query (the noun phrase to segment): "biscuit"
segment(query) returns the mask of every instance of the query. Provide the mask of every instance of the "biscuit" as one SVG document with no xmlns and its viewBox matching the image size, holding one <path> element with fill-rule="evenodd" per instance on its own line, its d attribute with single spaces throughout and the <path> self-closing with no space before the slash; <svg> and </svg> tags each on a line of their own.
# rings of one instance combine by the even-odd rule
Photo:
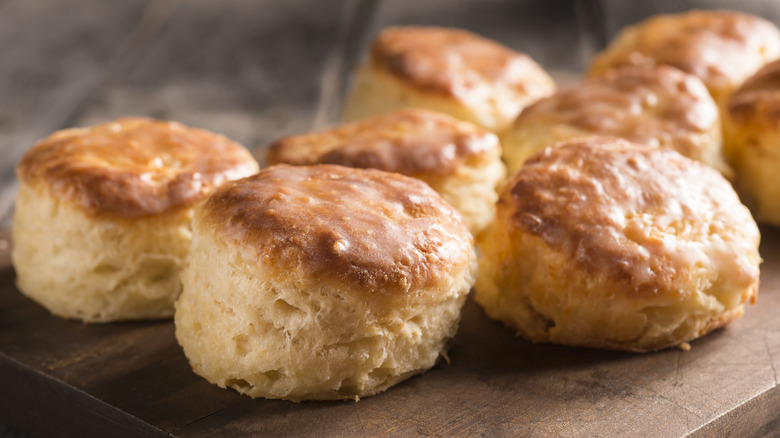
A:
<svg viewBox="0 0 780 438">
<path fill-rule="evenodd" d="M 531 341 L 641 352 L 682 345 L 743 315 L 744 303 L 755 301 L 759 280 L 759 231 L 754 221 L 726 179 L 715 170 L 671 150 L 636 144 L 617 138 L 591 137 L 564 141 L 530 158 L 501 191 L 494 224 L 478 240 L 482 255 L 475 297 L 490 317 L 500 321 Z"/>
<path fill-rule="evenodd" d="M 140 118 L 125 118 L 88 128 L 70 129 L 55 133 L 29 150 L 17 166 L 20 187 L 12 225 L 13 249 L 11 253 L 19 290 L 58 316 L 92 322 L 171 317 L 173 304 L 181 289 L 179 274 L 189 249 L 191 237 L 190 222 L 193 205 L 214 188 L 224 182 L 258 172 L 257 163 L 243 147 L 222 136 L 176 123 Z"/>
<path fill-rule="evenodd" d="M 344 121 L 352 121 L 409 107 L 425 108 L 449 114 L 495 132 L 506 130 L 525 106 L 553 92 L 556 86 L 550 76 L 526 54 L 514 51 L 498 43 L 464 30 L 447 28 L 406 26 L 387 28 L 380 33 L 374 42 L 367 65 L 358 70 L 354 88 L 347 102 L 343 115 Z"/>
<path fill-rule="evenodd" d="M 543 148 L 565 139 L 595 135 L 620 137 L 634 142 L 673 149 L 690 158 L 709 164 L 730 177 L 732 173 L 723 156 L 723 145 L 718 108 L 702 82 L 696 77 L 669 66 L 646 68 L 629 66 L 611 70 L 602 75 L 562 88 L 551 96 L 541 99 L 524 110 L 511 129 L 502 136 L 504 158 L 511 173 L 517 171 L 526 159 Z"/>
<path fill-rule="evenodd" d="M 505 177 L 505 169 L 501 159 L 501 149 L 497 136 L 466 122 L 460 121 L 444 114 L 418 109 L 407 109 L 318 132 L 282 138 L 270 147 L 267 161 L 271 164 L 285 163 L 295 165 L 334 164 L 360 168 L 370 168 L 399 173 L 418 178 L 426 182 L 462 214 L 470 231 L 475 234 L 487 226 L 493 219 L 497 197 L 496 188 Z"/>
<path fill-rule="evenodd" d="M 255 397 L 301 400 L 355 399 L 376 394 L 405 379 L 432 367 L 456 332 L 462 305 L 476 277 L 476 259 L 472 238 L 459 213 L 422 181 L 395 173 L 330 165 L 302 166 L 274 165 L 263 170 L 257 175 L 222 186 L 196 212 L 193 219 L 193 246 L 190 262 L 183 275 L 184 289 L 175 307 L 176 336 L 195 372 L 210 382 Z"/>
<path fill-rule="evenodd" d="M 724 119 L 727 151 L 736 172 L 736 187 L 745 204 L 750 207 L 758 221 L 780 226 L 780 181 L 777 176 L 780 169 L 780 61 L 775 61 L 764 67 L 733 94 L 729 102 L 728 110 Z"/>
<path fill-rule="evenodd" d="M 780 33 L 775 25 L 760 17 L 740 12 L 709 10 L 696 10 L 683 13 L 658 15 L 623 29 L 604 51 L 595 57 L 590 68 L 589 75 L 599 75 L 609 69 L 626 65 L 650 67 L 664 64 L 673 66 L 698 77 L 702 80 L 721 109 L 725 107 L 728 98 L 732 91 L 764 65 L 780 56 Z"/>
</svg>

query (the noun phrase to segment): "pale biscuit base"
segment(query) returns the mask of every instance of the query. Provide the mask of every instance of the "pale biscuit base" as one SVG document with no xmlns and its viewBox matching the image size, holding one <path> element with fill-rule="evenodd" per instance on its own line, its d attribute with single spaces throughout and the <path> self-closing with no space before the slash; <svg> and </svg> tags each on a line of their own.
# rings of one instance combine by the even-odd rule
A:
<svg viewBox="0 0 780 438">
<path fill-rule="evenodd" d="M 444 94 L 430 93 L 417 90 L 391 74 L 372 66 L 364 66 L 357 70 L 354 88 L 348 99 L 342 115 L 343 121 L 348 122 L 356 121 L 368 117 L 386 114 L 406 108 L 421 108 L 448 114 L 458 119 L 467 121 L 488 130 L 499 131 L 507 127 L 524 106 L 532 102 L 532 100 L 515 104 L 508 102 L 501 104 L 476 103 L 468 105 Z"/>
<path fill-rule="evenodd" d="M 539 238 L 531 235 L 509 236 L 505 230 L 498 228 L 489 231 L 480 245 L 484 257 L 480 261 L 480 276 L 475 287 L 477 291 L 476 299 L 490 317 L 503 322 L 533 342 L 548 342 L 574 346 L 644 352 L 680 345 L 697 338 L 742 316 L 744 312 L 744 305 L 756 292 L 756 288 L 740 288 L 732 291 L 728 280 L 719 280 L 713 275 L 702 273 L 691 277 L 676 296 L 660 296 L 653 300 L 614 299 L 620 293 L 608 274 L 592 275 L 583 271 L 571 268 L 569 256 L 551 249 Z M 699 289 L 699 284 L 713 284 L 710 290 Z"/>
<path fill-rule="evenodd" d="M 96 322 L 170 317 L 173 312 L 173 303 L 181 291 L 179 272 L 183 266 L 190 243 L 190 209 L 180 209 L 154 217 L 127 219 L 89 216 L 81 209 L 54 197 L 43 187 L 36 190 L 22 181 L 17 199 L 12 229 L 14 244 L 11 256 L 15 267 L 19 290 L 58 316 Z"/>
<path fill-rule="evenodd" d="M 745 204 L 749 207 L 758 221 L 780 226 L 780 180 L 777 175 L 780 168 L 780 99 L 778 80 L 780 76 L 780 60 L 767 65 L 749 79 L 732 95 L 724 121 L 727 152 L 736 172 L 736 187 Z"/>
<path fill-rule="evenodd" d="M 475 168 L 460 168 L 454 176 L 439 179 L 431 178 L 427 181 L 441 196 L 461 213 L 471 233 L 476 236 L 490 225 L 495 217 L 495 204 L 498 198 L 497 189 L 505 179 L 506 169 L 502 161 L 497 159 L 484 166 Z"/>
<path fill-rule="evenodd" d="M 750 208 L 758 222 L 780 226 L 780 185 L 778 181 L 780 169 L 780 131 L 758 133 L 748 128 L 734 130 L 730 135 L 734 146 L 734 166 L 737 173 L 736 188 L 746 205 Z"/>
<path fill-rule="evenodd" d="M 184 271 L 183 279 L 185 292 L 176 304 L 176 336 L 196 373 L 222 388 L 232 388 L 251 397 L 279 398 L 293 401 L 351 399 L 373 395 L 430 368 L 446 350 L 446 342 L 455 335 L 461 309 L 476 273 L 476 262 L 472 263 L 467 273 L 440 287 L 440 299 L 435 302 L 411 302 L 402 306 L 375 307 L 365 300 L 344 294 L 327 283 L 296 284 L 293 271 L 288 278 L 276 278 L 254 262 L 254 252 L 233 247 L 209 234 L 200 232 L 196 222 L 190 268 Z"/>
</svg>

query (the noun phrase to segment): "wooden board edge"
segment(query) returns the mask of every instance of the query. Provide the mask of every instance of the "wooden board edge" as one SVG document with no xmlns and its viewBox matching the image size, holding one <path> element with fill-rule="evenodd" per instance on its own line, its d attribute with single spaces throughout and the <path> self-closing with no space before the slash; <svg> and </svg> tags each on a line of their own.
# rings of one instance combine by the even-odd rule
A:
<svg viewBox="0 0 780 438">
<path fill-rule="evenodd" d="M 0 421 L 19 431 L 31 436 L 83 436 L 118 437 L 169 437 L 168 433 L 101 401 L 88 394 L 39 372 L 34 371 L 1 352 L 0 353 L 0 394 L 11 394 L 11 397 L 0 397 Z M 89 415 L 90 421 L 84 421 L 85 414 Z M 41 396 L 41 391 L 47 391 L 47 396 Z"/>
<path fill-rule="evenodd" d="M 764 392 L 696 429 L 686 436 L 692 438 L 723 437 L 774 437 L 780 429 L 780 387 L 776 384 Z"/>
</svg>

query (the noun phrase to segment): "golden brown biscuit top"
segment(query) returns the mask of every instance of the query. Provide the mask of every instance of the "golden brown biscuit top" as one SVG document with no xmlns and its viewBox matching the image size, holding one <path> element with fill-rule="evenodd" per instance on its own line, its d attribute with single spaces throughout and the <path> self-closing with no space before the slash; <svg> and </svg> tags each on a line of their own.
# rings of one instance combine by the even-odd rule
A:
<svg viewBox="0 0 780 438">
<path fill-rule="evenodd" d="M 714 169 L 684 157 L 675 151 L 631 143 L 622 139 L 603 137 L 592 137 L 561 142 L 532 157 L 501 191 L 497 212 L 511 227 L 537 236 L 587 271 L 595 275 L 606 273 L 615 280 L 628 283 L 628 289 L 649 297 L 661 292 L 677 293 L 673 278 L 696 270 L 702 263 L 719 272 L 734 272 L 733 278 L 723 279 L 748 288 L 758 277 L 758 251 L 759 234 L 756 224 L 727 181 Z"/>
<path fill-rule="evenodd" d="M 536 98 L 549 94 L 554 88 L 553 80 L 528 55 L 514 51 L 496 42 L 464 30 L 447 28 L 407 26 L 388 28 L 382 31 L 374 42 L 372 49 L 372 65 L 402 79 L 407 83 L 421 90 L 440 94 L 468 102 L 494 99 L 496 93 L 511 94 Z"/>
<path fill-rule="evenodd" d="M 216 234 L 225 236 L 240 245 L 257 251 L 259 260 L 278 272 L 295 272 L 310 280 L 335 282 L 347 289 L 365 290 L 367 294 L 415 294 L 422 288 L 429 288 L 451 280 L 451 276 L 467 265 L 472 245 L 472 238 L 459 214 L 422 181 L 398 174 L 371 169 L 356 169 L 332 165 L 300 166 L 276 165 L 265 169 L 255 176 L 227 184 L 215 191 L 203 205 L 197 217 Z"/>
<path fill-rule="evenodd" d="M 669 66 L 661 66 L 656 68 L 624 67 L 561 89 L 553 95 L 542 99 L 525 109 L 516 122 L 516 126 L 533 126 L 541 123 L 546 124 L 567 125 L 594 135 L 614 136 L 649 145 L 671 147 L 689 157 L 697 155 L 709 142 L 709 138 L 703 140 L 702 136 L 720 128 L 717 106 L 702 82 L 696 77 Z"/>
<path fill-rule="evenodd" d="M 780 59 L 767 65 L 750 78 L 738 89 L 734 92 L 729 101 L 728 111 L 731 118 L 738 123 L 754 123 L 774 129 L 778 129 L 778 120 L 780 120 Z"/>
<path fill-rule="evenodd" d="M 177 123 L 141 118 L 124 118 L 89 128 L 70 129 L 57 132 L 37 144 L 24 155 L 17 168 L 19 179 L 30 185 L 46 184 L 53 194 L 69 201 L 91 214 L 105 214 L 122 217 L 139 217 L 157 214 L 192 204 L 212 189 L 226 181 L 250 175 L 258 170 L 257 164 L 247 150 L 223 136 Z"/>
<path fill-rule="evenodd" d="M 500 156 L 500 146 L 497 136 L 473 125 L 436 112 L 417 109 L 409 109 L 344 125 L 330 130 L 284 138 L 273 144 L 269 150 L 268 160 L 270 164 L 286 163 L 296 165 L 309 165 L 321 163 L 334 164 L 360 168 L 372 168 L 409 175 L 430 174 L 444 175 L 452 173 L 464 165 L 479 165 L 490 162 Z"/>
<path fill-rule="evenodd" d="M 658 15 L 624 30 L 607 50 L 596 57 L 591 67 L 591 74 L 599 74 L 608 69 L 623 65 L 635 65 L 648 67 L 663 64 L 675 66 L 702 79 L 710 90 L 721 88 L 732 88 L 738 85 L 762 66 L 780 55 L 780 33 L 773 23 L 753 15 L 729 11 L 698 10 L 677 14 Z"/>
</svg>

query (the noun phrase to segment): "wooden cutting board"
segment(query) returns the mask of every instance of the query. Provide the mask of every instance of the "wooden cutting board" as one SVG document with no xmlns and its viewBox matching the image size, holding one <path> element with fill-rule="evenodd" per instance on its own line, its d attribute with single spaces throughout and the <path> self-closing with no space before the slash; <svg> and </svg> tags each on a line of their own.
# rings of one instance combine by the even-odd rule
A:
<svg viewBox="0 0 780 438">
<path fill-rule="evenodd" d="M 9 259 L 10 243 L 7 232 L 0 234 L 0 420 L 34 436 L 70 435 L 79 436 L 316 436 L 320 437 L 391 436 L 651 436 L 655 437 L 698 436 L 777 436 L 780 432 L 780 392 L 776 375 L 780 365 L 780 251 L 780 231 L 764 227 L 762 248 L 763 264 L 759 298 L 742 319 L 691 344 L 691 351 L 670 350 L 644 355 L 530 344 L 491 320 L 470 299 L 465 306 L 461 327 L 450 352 L 451 363 L 442 362 L 425 374 L 413 378 L 377 396 L 354 402 L 289 402 L 249 398 L 211 385 L 193 373 L 174 337 L 174 325 L 170 321 L 89 325 L 57 318 L 17 292 Z"/>
</svg>

